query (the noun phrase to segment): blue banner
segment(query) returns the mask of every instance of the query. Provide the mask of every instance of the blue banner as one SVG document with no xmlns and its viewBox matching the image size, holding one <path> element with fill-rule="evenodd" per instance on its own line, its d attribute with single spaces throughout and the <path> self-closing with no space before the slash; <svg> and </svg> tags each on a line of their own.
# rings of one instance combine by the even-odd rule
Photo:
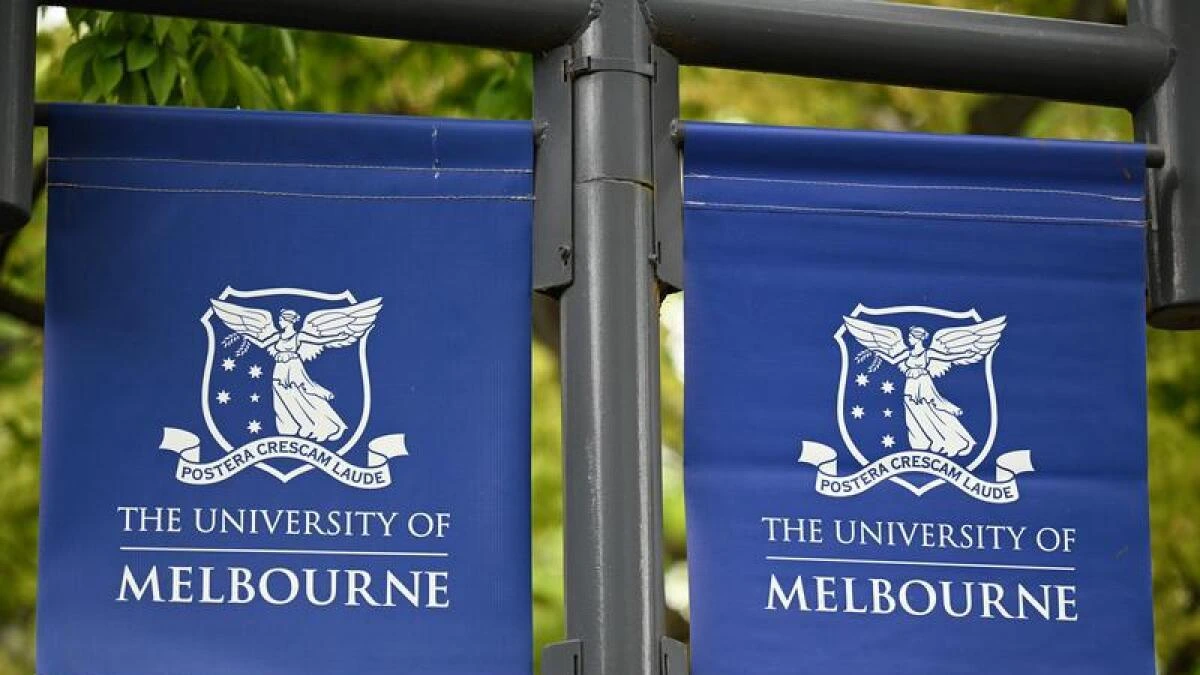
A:
<svg viewBox="0 0 1200 675">
<path fill-rule="evenodd" d="M 694 675 L 829 673 L 884 675 L 1149 675 L 1154 672 L 1146 472 L 1144 289 L 1144 148 L 1127 145 L 702 125 L 688 125 L 686 161 L 686 464 Z"/>
<path fill-rule="evenodd" d="M 530 672 L 531 632 L 529 502 L 531 131 L 528 123 L 92 107 L 54 107 L 51 118 L 44 440 L 37 667 L 43 675 L 153 675 L 387 673 L 486 675 Z"/>
</svg>

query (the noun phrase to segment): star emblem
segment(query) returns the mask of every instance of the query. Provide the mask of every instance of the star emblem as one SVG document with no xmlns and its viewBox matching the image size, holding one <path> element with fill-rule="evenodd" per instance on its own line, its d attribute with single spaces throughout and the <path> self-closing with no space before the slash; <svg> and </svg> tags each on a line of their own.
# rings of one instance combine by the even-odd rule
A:
<svg viewBox="0 0 1200 675">
<path fill-rule="evenodd" d="M 895 440 L 893 436 L 889 434 L 890 435 L 885 435 L 882 439 L 882 444 L 884 447 L 889 449 L 895 446 Z"/>
<path fill-rule="evenodd" d="M 260 395 L 256 393 L 252 393 L 250 397 L 251 402 L 257 403 L 260 399 Z"/>
<path fill-rule="evenodd" d="M 263 373 L 262 368 L 258 365 L 252 365 L 249 370 L 249 376 L 253 379 L 257 379 L 261 377 Z"/>
<path fill-rule="evenodd" d="M 231 399 L 229 392 L 223 390 L 217 393 L 216 398 L 219 404 L 225 405 L 229 403 Z"/>
<path fill-rule="evenodd" d="M 891 409 L 889 408 L 882 411 L 885 418 L 892 418 L 894 413 L 895 412 Z"/>
<path fill-rule="evenodd" d="M 861 419 L 864 417 L 865 413 L 864 409 L 860 406 L 854 406 L 851 411 L 851 415 L 856 419 Z"/>
<path fill-rule="evenodd" d="M 225 358 L 222 363 L 222 367 L 226 372 L 233 371 L 236 367 L 236 361 L 231 358 Z"/>
<path fill-rule="evenodd" d="M 884 381 L 881 386 L 881 391 L 886 394 L 892 394 L 895 390 L 895 385 L 890 381 Z"/>
<path fill-rule="evenodd" d="M 261 422 L 257 420 L 251 420 L 247 426 L 247 430 L 252 434 L 257 434 L 261 432 L 262 428 Z"/>
<path fill-rule="evenodd" d="M 861 387 L 864 387 L 868 385 L 870 381 L 868 377 L 865 374 L 859 373 L 855 379 L 856 384 Z"/>
</svg>

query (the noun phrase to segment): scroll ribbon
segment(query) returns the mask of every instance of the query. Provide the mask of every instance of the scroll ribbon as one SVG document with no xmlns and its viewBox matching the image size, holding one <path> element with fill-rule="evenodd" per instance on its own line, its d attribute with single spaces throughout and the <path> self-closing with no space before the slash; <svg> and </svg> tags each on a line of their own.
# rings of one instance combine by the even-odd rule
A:
<svg viewBox="0 0 1200 675">
<path fill-rule="evenodd" d="M 319 470 L 349 487 L 372 490 L 388 487 L 392 481 L 389 460 L 408 455 L 403 434 L 381 436 L 370 441 L 366 466 L 359 466 L 347 461 L 333 451 L 306 439 L 282 436 L 274 436 L 255 440 L 232 450 L 223 457 L 209 462 L 201 461 L 201 439 L 193 433 L 181 429 L 165 427 L 159 449 L 176 453 L 179 458 L 176 470 L 176 479 L 187 484 L 199 486 L 220 483 L 241 473 L 249 468 L 271 460 L 284 459 L 298 460 Z"/>
<path fill-rule="evenodd" d="M 860 495 L 888 479 L 909 474 L 922 474 L 936 477 L 956 487 L 966 494 L 982 501 L 997 504 L 1015 503 L 1020 497 L 1016 479 L 1018 475 L 1034 471 L 1030 450 L 1011 451 L 998 457 L 996 461 L 996 478 L 994 482 L 979 478 L 963 467 L 944 456 L 925 451 L 903 451 L 882 458 L 851 474 L 839 476 L 837 470 L 837 450 L 819 443 L 803 441 L 799 462 L 818 468 L 816 491 L 826 497 L 844 498 Z"/>
</svg>

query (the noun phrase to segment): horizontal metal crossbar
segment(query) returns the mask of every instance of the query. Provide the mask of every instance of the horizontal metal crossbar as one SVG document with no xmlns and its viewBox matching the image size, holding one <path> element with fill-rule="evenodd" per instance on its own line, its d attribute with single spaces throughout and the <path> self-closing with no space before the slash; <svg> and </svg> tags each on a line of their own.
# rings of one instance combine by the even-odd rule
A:
<svg viewBox="0 0 1200 675">
<path fill-rule="evenodd" d="M 68 2 L 71 6 L 270 25 L 291 28 L 329 31 L 388 38 L 449 43 L 531 52 L 547 50 L 569 41 L 599 12 L 600 3 L 593 0 L 340 0 L 331 3 L 327 0 L 80 0 Z"/>
<path fill-rule="evenodd" d="M 1017 94 L 1132 108 L 1145 100 L 1165 77 L 1172 63 L 1172 48 L 1167 38 L 1149 29 L 862 0 L 640 0 L 656 42 L 687 64 L 957 90 Z M 176 15 L 415 40 L 423 40 L 535 52 L 544 51 L 569 41 L 594 19 L 603 3 L 596 0 L 460 0 L 433 2 L 418 0 L 340 0 L 335 11 L 323 0 L 78 0 L 73 6 Z"/>
<path fill-rule="evenodd" d="M 643 4 L 656 41 L 686 64 L 955 90 L 1026 95 L 1132 108 L 1146 99 L 1169 73 L 1174 53 L 1168 38 L 1150 29 L 883 2 L 851 0 L 646 0 Z"/>
</svg>

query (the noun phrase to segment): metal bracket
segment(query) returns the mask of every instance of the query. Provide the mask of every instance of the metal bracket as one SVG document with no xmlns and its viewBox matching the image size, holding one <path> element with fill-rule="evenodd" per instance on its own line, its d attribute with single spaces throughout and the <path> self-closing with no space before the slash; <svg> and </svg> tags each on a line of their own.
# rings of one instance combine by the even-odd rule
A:
<svg viewBox="0 0 1200 675">
<path fill-rule="evenodd" d="M 583 668 L 583 643 L 578 640 L 570 640 L 549 645 L 544 649 L 541 670 L 542 675 L 585 675 Z M 660 644 L 659 675 L 689 675 L 688 649 L 685 644 L 671 638 L 663 637 Z"/>
<path fill-rule="evenodd" d="M 666 293 L 683 290 L 683 208 L 682 135 L 680 123 L 679 80 L 679 62 L 672 53 L 653 45 L 651 57 L 657 73 L 651 90 L 653 157 L 653 176 L 655 189 L 654 220 L 653 226 L 655 246 L 654 260 L 658 279 Z"/>
<path fill-rule="evenodd" d="M 533 237 L 533 286 L 536 291 L 553 295 L 572 283 L 574 266 L 573 210 L 573 105 L 572 86 L 563 67 L 570 60 L 571 46 L 565 45 L 535 56 L 534 70 L 534 121 L 536 138 L 534 226 Z"/>
<path fill-rule="evenodd" d="M 565 46 L 536 55 L 534 69 L 534 119 L 536 139 L 533 265 L 534 290 L 553 296 L 572 283 L 574 277 L 573 192 L 574 151 L 572 79 L 587 73 L 609 71 L 632 72 L 650 77 L 653 126 L 653 172 L 655 188 L 654 228 L 655 251 L 651 261 L 666 292 L 676 292 L 683 288 L 682 231 L 683 226 L 681 134 L 679 120 L 679 62 L 673 55 L 658 46 L 652 47 L 651 63 L 640 63 L 631 59 L 593 57 L 571 58 L 571 47 Z"/>
<path fill-rule="evenodd" d="M 663 637 L 661 644 L 660 675 L 689 675 L 690 671 L 688 655 L 688 647 L 683 643 L 668 637 Z"/>
<path fill-rule="evenodd" d="M 542 675 L 583 675 L 583 646 L 581 641 L 576 639 L 547 645 L 543 651 L 542 666 L 541 671 Z"/>
<path fill-rule="evenodd" d="M 567 79 L 572 79 L 584 74 L 599 72 L 626 72 L 642 75 L 652 79 L 656 77 L 656 66 L 654 62 L 647 63 L 631 59 L 587 56 L 568 60 L 565 65 L 565 71 Z"/>
</svg>

